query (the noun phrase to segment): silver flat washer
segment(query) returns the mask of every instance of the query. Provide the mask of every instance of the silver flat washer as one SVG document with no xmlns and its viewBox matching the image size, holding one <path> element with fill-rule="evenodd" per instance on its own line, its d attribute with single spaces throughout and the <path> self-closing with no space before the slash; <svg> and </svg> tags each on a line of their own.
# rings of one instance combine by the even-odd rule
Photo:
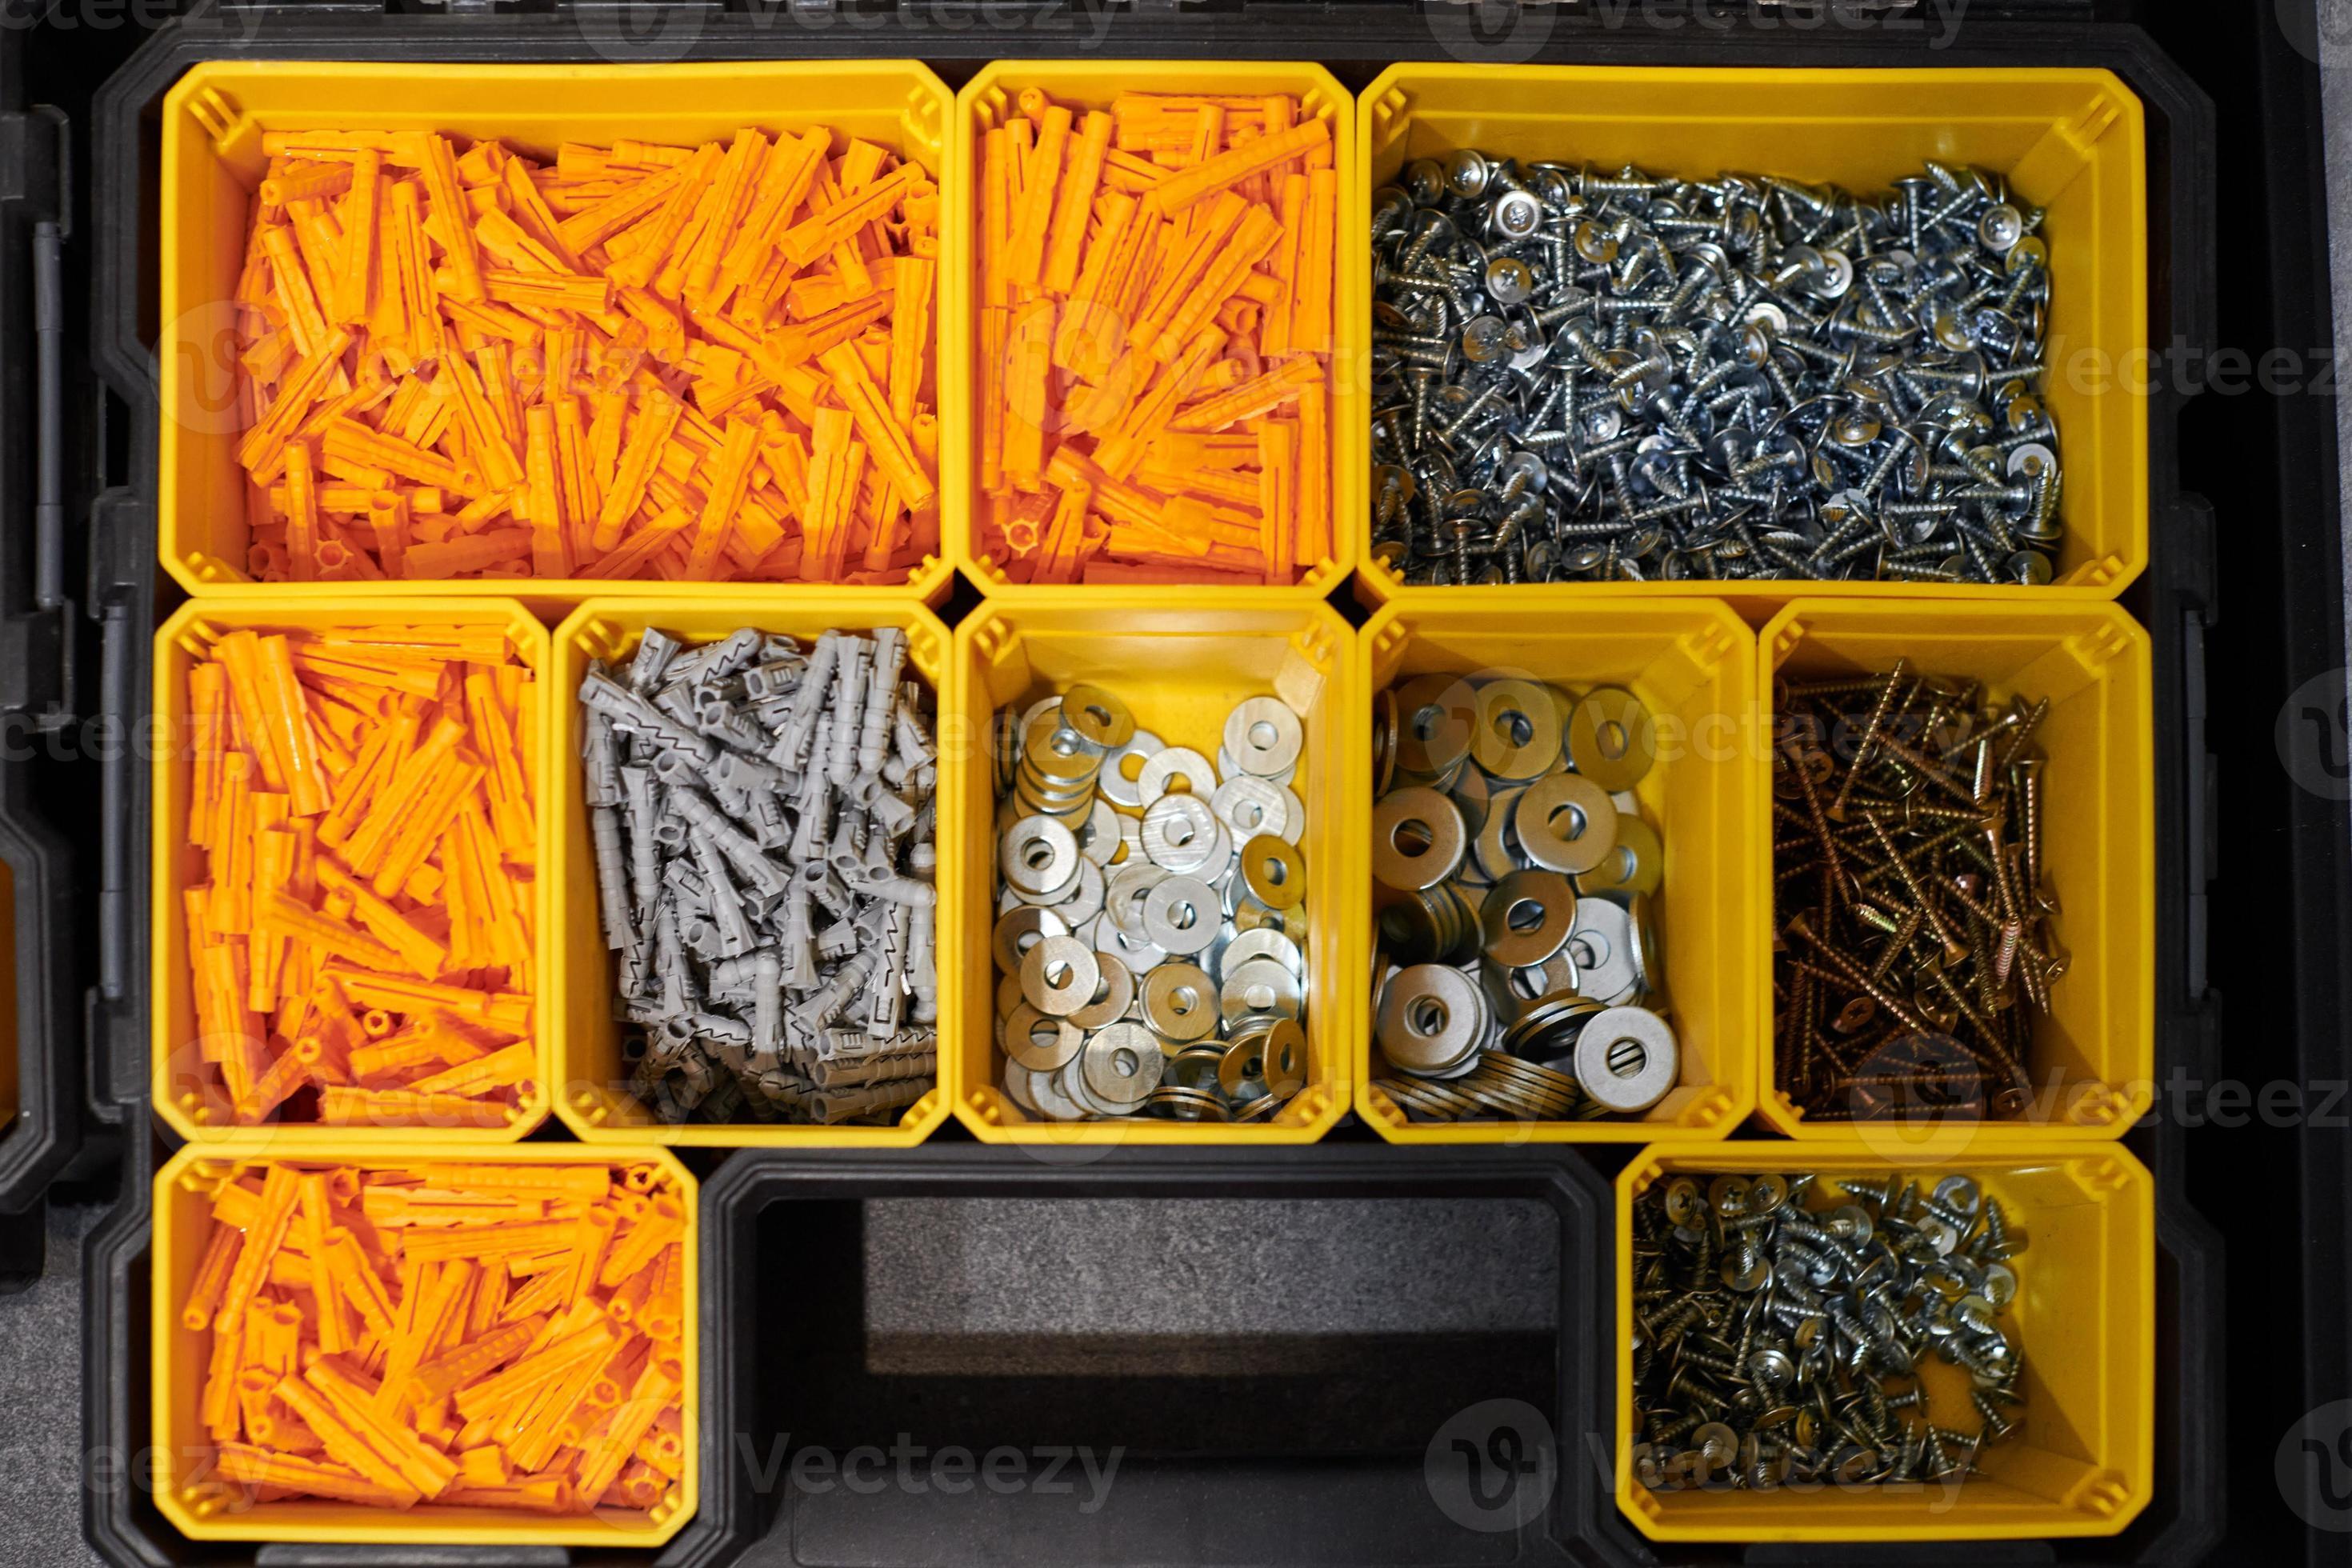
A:
<svg viewBox="0 0 2352 1568">
<path fill-rule="evenodd" d="M 1631 1001 L 1640 994 L 1640 978 L 1633 949 L 1633 934 L 1631 917 L 1625 908 L 1606 900 L 1578 900 L 1575 921 L 1566 949 L 1577 966 L 1579 993 L 1612 1007 Z"/>
<path fill-rule="evenodd" d="M 1052 1070 L 1075 1058 L 1083 1041 L 1083 1032 L 1064 1018 L 1048 1016 L 1024 1002 L 1004 1023 L 1002 1044 L 1008 1058 L 1036 1070 Z"/>
<path fill-rule="evenodd" d="M 1243 773 L 1229 775 L 1212 796 L 1211 806 L 1218 820 L 1232 831 L 1237 840 L 1244 841 L 1263 832 L 1281 836 L 1289 816 L 1290 792 L 1267 781 Z"/>
<path fill-rule="evenodd" d="M 1024 895 L 1055 903 L 1076 877 L 1080 857 L 1075 837 L 1068 827 L 1050 817 L 1034 815 L 1019 820 L 1000 844 L 999 865 L 1005 882 Z"/>
<path fill-rule="evenodd" d="M 1263 957 L 1227 967 L 1220 989 L 1221 1013 L 1228 1027 L 1254 1016 L 1274 1016 L 1297 1019 L 1303 1010 L 1304 999 L 1300 978 L 1278 960 Z"/>
<path fill-rule="evenodd" d="M 1150 890 L 1172 874 L 1145 858 L 1114 868 L 1107 879 L 1104 912 L 1120 932 L 1140 943 L 1147 936 L 1143 921 L 1144 900 Z"/>
<path fill-rule="evenodd" d="M 1641 1007 L 1612 1006 L 1591 1017 L 1580 1036 L 1575 1048 L 1575 1077 L 1591 1100 L 1612 1111 L 1627 1114 L 1643 1112 L 1658 1104 L 1674 1088 L 1679 1073 L 1679 1047 L 1671 1026 L 1658 1014 Z"/>
<path fill-rule="evenodd" d="M 1260 777 L 1265 782 L 1279 786 L 1286 786 L 1294 781 L 1299 765 L 1295 762 L 1277 772 L 1270 774 L 1250 775 Z M 1221 742 L 1215 760 L 1221 776 L 1229 778 L 1242 772 Z"/>
<path fill-rule="evenodd" d="M 1131 938 L 1118 927 L 1109 913 L 1106 912 L 1098 917 L 1081 933 L 1097 952 L 1115 956 L 1129 968 L 1131 973 L 1140 976 L 1166 961 L 1167 954 L 1140 937 Z"/>
<path fill-rule="evenodd" d="M 1177 874 L 1195 874 L 1213 864 L 1221 830 L 1206 796 L 1171 793 L 1156 799 L 1144 814 L 1140 839 L 1145 855 L 1151 862 Z"/>
<path fill-rule="evenodd" d="M 1032 1116 L 1041 1116 L 1045 1114 L 1035 1097 L 1034 1087 L 1034 1072 L 1018 1063 L 1008 1060 L 1005 1065 L 1003 1087 L 1006 1094 L 1018 1106 Z"/>
<path fill-rule="evenodd" d="M 1133 811 L 1144 805 L 1138 787 L 1139 779 L 1127 776 L 1122 766 L 1125 759 L 1137 758 L 1139 767 L 1151 756 L 1166 748 L 1159 736 L 1138 727 L 1127 743 L 1106 752 L 1096 787 L 1104 798 L 1112 804 Z"/>
<path fill-rule="evenodd" d="M 1050 715 L 1058 715 L 1062 700 L 1060 694 L 1053 694 L 1041 699 L 1033 704 L 1023 713 L 1019 721 L 1017 740 L 1024 746 L 1029 734 L 1037 722 Z"/>
<path fill-rule="evenodd" d="M 1295 847 L 1300 842 L 1307 822 L 1307 811 L 1303 800 L 1295 790 L 1286 789 L 1286 812 L 1283 826 L 1277 835 Z"/>
<path fill-rule="evenodd" d="M 1081 855 L 1097 867 L 1108 867 L 1117 856 L 1121 844 L 1120 817 L 1108 802 L 1098 796 L 1093 803 L 1088 817 L 1075 835 Z"/>
<path fill-rule="evenodd" d="M 1126 1016 L 1134 1005 L 1137 985 L 1129 968 L 1114 952 L 1097 951 L 1095 956 L 1099 970 L 1096 994 L 1085 1005 L 1070 1015 L 1070 1020 L 1083 1029 L 1099 1028 Z"/>
<path fill-rule="evenodd" d="M 992 947 L 997 968 L 1008 973 L 1017 973 L 1026 952 L 1039 940 L 1070 935 L 1069 926 L 1056 914 L 1048 909 L 1027 907 L 1000 914 L 992 932 Z"/>
<path fill-rule="evenodd" d="M 1094 919 L 1103 910 L 1106 892 L 1106 878 L 1103 869 L 1091 861 L 1082 860 L 1072 888 L 1065 898 L 1051 906 L 1073 931 Z"/>
<path fill-rule="evenodd" d="M 1218 939 L 1222 926 L 1222 906 L 1215 889 L 1195 877 L 1172 876 L 1152 888 L 1146 898 L 1143 916 L 1145 939 L 1171 954 L 1188 955 L 1202 951 Z"/>
<path fill-rule="evenodd" d="M 1216 973 L 1221 980 L 1228 969 L 1256 959 L 1273 959 L 1281 963 L 1295 974 L 1303 977 L 1306 972 L 1305 957 L 1299 945 L 1277 930 L 1260 928 L 1240 932 L 1221 945 L 1216 953 Z"/>
<path fill-rule="evenodd" d="M 1070 1083 L 1082 1076 L 1075 1060 L 1049 1072 L 1033 1075 L 1032 1089 L 1039 1102 L 1041 1110 L 1049 1119 L 1059 1121 L 1083 1121 L 1100 1114 L 1071 1093 Z"/>
<path fill-rule="evenodd" d="M 1139 1024 L 1118 1023 L 1097 1031 L 1087 1039 L 1081 1055 L 1085 1085 L 1096 1101 L 1118 1108 L 1115 1113 L 1123 1113 L 1139 1107 L 1160 1082 L 1166 1059 L 1154 1035 Z"/>
<path fill-rule="evenodd" d="M 1223 727 L 1223 752 L 1241 773 L 1265 777 L 1279 774 L 1297 763 L 1304 743 L 1304 726 L 1298 715 L 1277 698 L 1260 696 L 1246 700 L 1233 710 Z"/>
<path fill-rule="evenodd" d="M 1147 808 L 1169 792 L 1171 784 L 1177 778 L 1182 778 L 1191 793 L 1206 800 L 1212 798 L 1219 782 L 1214 767 L 1199 752 L 1184 747 L 1165 747 L 1148 757 L 1136 782 L 1139 804 Z"/>
</svg>

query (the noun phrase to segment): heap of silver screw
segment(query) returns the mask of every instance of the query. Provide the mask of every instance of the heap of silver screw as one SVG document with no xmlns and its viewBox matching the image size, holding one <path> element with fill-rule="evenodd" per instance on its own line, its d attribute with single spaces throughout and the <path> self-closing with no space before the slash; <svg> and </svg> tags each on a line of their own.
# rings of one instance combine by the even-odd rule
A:
<svg viewBox="0 0 2352 1568">
<path fill-rule="evenodd" d="M 1880 200 L 1768 176 L 1693 181 L 1496 160 L 1465 149 L 1444 163 L 1418 160 L 1374 195 L 1374 553 L 1412 584 L 1780 578 L 2046 583 L 2061 540 L 2056 432 L 2038 394 L 2051 292 L 2040 210 L 2016 205 L 1999 176 L 1931 163 Z"/>
<path fill-rule="evenodd" d="M 1789 1482 L 1853 1485 L 1966 1479 L 1980 1453 L 2014 1431 L 2023 1363 L 2002 1317 L 2019 1285 L 2006 1260 L 2026 1247 L 1998 1203 L 1967 1175 L 1947 1175 L 1927 1192 L 1895 1173 L 1838 1202 L 1815 1175 L 1675 1177 L 1647 1188 L 1633 1205 L 1635 1470 L 1654 1490 L 1711 1485 L 1766 1489 Z M 1932 1409 L 1918 1367 L 1932 1356 L 1967 1371 L 1973 1419 Z"/>
<path fill-rule="evenodd" d="M 808 650 L 792 637 L 747 628 L 692 650 L 650 628 L 625 669 L 593 663 L 581 688 L 584 769 L 604 937 L 616 957 L 616 1015 L 636 1029 L 623 1043 L 633 1091 L 667 1121 L 888 1121 L 931 1089 L 936 1075 L 936 754 L 922 686 L 905 677 L 906 636 L 887 627 L 871 634 L 824 632 Z"/>
</svg>

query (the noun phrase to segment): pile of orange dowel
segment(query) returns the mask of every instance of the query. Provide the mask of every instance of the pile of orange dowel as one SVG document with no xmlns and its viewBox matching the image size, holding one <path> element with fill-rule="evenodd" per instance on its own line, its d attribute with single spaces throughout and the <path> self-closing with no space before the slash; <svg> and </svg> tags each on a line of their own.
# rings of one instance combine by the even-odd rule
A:
<svg viewBox="0 0 2352 1568">
<path fill-rule="evenodd" d="M 385 626 L 349 631 L 228 631 L 188 673 L 191 761 L 187 839 L 205 865 L 182 890 L 197 1033 L 191 1089 L 226 1100 L 236 1125 L 280 1121 L 373 1125 L 506 1126 L 538 1078 L 532 1033 L 535 684 L 497 628 Z"/>
<path fill-rule="evenodd" d="M 239 285 L 250 572 L 263 580 L 301 582 L 479 577 L 893 582 L 938 547 L 932 324 L 939 193 L 922 170 L 868 142 L 817 130 L 772 138 L 754 129 L 690 149 L 625 141 L 608 150 L 566 143 L 546 166 L 488 141 L 465 147 L 426 132 L 270 132 Z"/>
<path fill-rule="evenodd" d="M 243 1165 L 213 1198 L 211 1233 L 180 1310 L 184 1328 L 211 1333 L 199 1412 L 223 1480 L 254 1489 L 260 1500 L 307 1498 L 398 1509 L 431 1504 L 551 1513 L 653 1506 L 683 1477 L 684 1202 L 657 1166 L 430 1163 L 373 1169 L 259 1161 Z"/>
<path fill-rule="evenodd" d="M 985 132 L 978 163 L 981 395 L 976 416 L 979 550 L 1013 580 L 1033 583 L 1289 582 L 1331 551 L 1329 358 L 1333 328 L 1337 181 L 1328 121 L 1302 118 L 1296 98 L 1121 94 L 1108 110 L 1072 111 L 1033 89 L 1019 95 L 1015 118 Z"/>
</svg>

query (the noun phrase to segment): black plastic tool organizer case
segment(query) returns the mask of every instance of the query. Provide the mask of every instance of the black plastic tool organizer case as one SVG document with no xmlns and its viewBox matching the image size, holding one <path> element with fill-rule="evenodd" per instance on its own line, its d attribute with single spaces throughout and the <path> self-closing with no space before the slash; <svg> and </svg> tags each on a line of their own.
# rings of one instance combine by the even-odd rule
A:
<svg viewBox="0 0 2352 1568">
<path fill-rule="evenodd" d="M 2228 1126 L 2199 1089 L 2166 1089 L 2158 1122 L 2129 1136 L 2160 1180 L 2156 1501 L 2116 1539 L 2063 1542 L 1654 1547 L 1620 1517 L 1583 1440 L 1613 1423 L 1608 1179 L 1624 1155 L 1394 1150 L 1349 1124 L 1313 1150 L 1125 1152 L 1061 1166 L 952 1140 L 898 1155 L 739 1153 L 704 1167 L 704 1489 L 698 1520 L 661 1554 L 195 1545 L 179 1538 L 135 1484 L 147 1430 L 149 1184 L 161 1150 L 145 1107 L 147 771 L 131 735 L 146 717 L 151 635 L 171 595 L 155 563 L 153 103 L 189 64 L 212 57 L 443 60 L 921 57 L 956 83 L 983 59 L 1015 55 L 1321 58 L 1352 88 L 1402 58 L 1626 64 L 2109 66 L 2143 97 L 2148 115 L 2152 341 L 2191 367 L 2220 347 L 2330 353 L 2315 24 L 2301 0 L 2225 9 L 2064 0 L 2002 5 L 1431 5 L 1137 2 L 1113 9 L 796 1 L 786 6 L 399 10 L 400 0 L 214 7 L 167 24 L 0 28 L 0 710 L 87 738 L 52 778 L 10 753 L 0 764 L 0 854 L 15 870 L 26 1110 L 0 1149 L 0 1212 L 30 1201 L 73 1154 L 85 1120 L 123 1128 L 115 1207 L 87 1245 L 84 1515 L 92 1546 L 115 1563 L 1016 1562 L 2136 1563 L 2346 1559 L 2352 1468 L 2297 1468 L 2294 1423 L 2352 1390 L 2352 1136 L 2336 1124 Z M 1560 1481 L 1543 1517 L 1515 1535 L 1449 1531 L 1429 1500 L 1419 1442 L 1328 1455 L 1265 1444 L 1157 1457 L 1135 1475 L 1141 1522 L 1011 1504 L 971 1529 L 919 1510 L 824 1509 L 753 1475 L 757 1442 L 876 1388 L 811 1375 L 799 1350 L 856 1342 L 826 1291 L 855 1297 L 858 1205 L 874 1198 L 1367 1199 L 1433 1195 L 1531 1200 L 1558 1221 L 1559 1334 L 1534 1389 L 1560 1438 Z M 2190 397 L 2177 377 L 2152 396 L 2152 566 L 2126 599 L 2154 634 L 2156 674 L 2159 1079 L 2302 1082 L 2320 1105 L 2352 1068 L 2342 670 L 2345 625 L 2332 395 Z M 72 897 L 60 840 L 29 823 L 26 802 L 47 776 L 83 848 Z M 2318 744 L 2284 767 L 2287 730 L 2316 715 Z M 2224 1047 L 2221 991 L 2239 1000 Z M 1083 1391 L 1026 1388 L 1032 1405 Z"/>
</svg>

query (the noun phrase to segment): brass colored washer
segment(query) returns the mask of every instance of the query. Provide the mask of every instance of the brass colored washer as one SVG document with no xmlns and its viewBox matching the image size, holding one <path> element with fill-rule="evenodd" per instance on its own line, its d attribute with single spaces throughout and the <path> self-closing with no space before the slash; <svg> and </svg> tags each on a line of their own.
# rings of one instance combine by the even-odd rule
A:
<svg viewBox="0 0 2352 1568">
<path fill-rule="evenodd" d="M 1219 1074 L 1220 1088 L 1229 1100 L 1238 1102 L 1261 1097 L 1270 1093 L 1265 1078 L 1265 1055 L 1263 1038 L 1239 1040 L 1228 1047 L 1222 1059 Z"/>
<path fill-rule="evenodd" d="M 1166 1059 L 1151 1032 L 1141 1025 L 1118 1022 L 1095 1033 L 1087 1038 L 1080 1060 L 1086 1087 L 1094 1098 L 1128 1112 L 1139 1108 L 1160 1084 Z"/>
<path fill-rule="evenodd" d="M 1137 986 L 1131 972 L 1120 959 L 1111 953 L 1097 952 L 1095 956 L 1099 974 L 1093 998 L 1087 1004 L 1068 1015 L 1069 1022 L 1083 1029 L 1098 1029 L 1121 1019 L 1134 1002 Z"/>
<path fill-rule="evenodd" d="M 1395 764 L 1399 776 L 1418 783 L 1432 782 L 1448 773 L 1468 757 L 1476 713 L 1476 695 L 1467 681 L 1454 674 L 1433 673 L 1414 678 L 1397 689 L 1398 729 Z"/>
<path fill-rule="evenodd" d="M 1535 869 L 1516 872 L 1499 881 L 1485 899 L 1481 912 L 1483 952 L 1492 963 L 1513 970 L 1543 964 L 1565 945 L 1574 926 L 1576 896 L 1567 878 L 1556 872 Z M 1532 929 L 1521 929 L 1513 922 L 1517 911 L 1530 904 L 1537 909 L 1539 918 Z"/>
<path fill-rule="evenodd" d="M 1649 772 L 1655 760 L 1657 739 L 1655 724 L 1646 706 L 1622 688 L 1596 687 L 1579 703 L 1567 732 L 1567 755 L 1577 772 L 1610 792 L 1633 788 Z"/>
<path fill-rule="evenodd" d="M 1395 791 L 1376 804 L 1373 815 L 1373 868 L 1377 881 L 1402 891 L 1416 891 L 1435 886 L 1455 874 L 1466 846 L 1466 831 L 1459 809 L 1448 796 L 1433 788 L 1419 786 Z M 1427 831 L 1428 847 L 1416 851 L 1398 843 L 1399 830 L 1416 823 Z"/>
<path fill-rule="evenodd" d="M 1374 732 L 1374 793 L 1376 797 L 1387 794 L 1394 778 L 1397 763 L 1399 731 L 1398 700 L 1394 689 L 1384 689 L 1375 700 Z"/>
<path fill-rule="evenodd" d="M 1285 1018 L 1265 1036 L 1262 1047 L 1265 1078 L 1270 1094 L 1285 1098 L 1297 1092 L 1305 1086 L 1308 1064 L 1307 1039 L 1303 1027 L 1296 1019 Z"/>
<path fill-rule="evenodd" d="M 1202 1039 L 1214 1033 L 1220 1017 L 1219 989 L 1199 967 L 1188 963 L 1165 963 L 1145 974 L 1141 990 L 1145 1023 L 1168 1042 L 1180 1043 Z"/>
<path fill-rule="evenodd" d="M 1274 1095 L 1269 1093 L 1250 1100 L 1233 1114 L 1233 1121 L 1237 1123 L 1250 1123 L 1272 1119 L 1286 1104 L 1289 1097 Z"/>
<path fill-rule="evenodd" d="M 1047 1016 L 1066 1017 L 1085 1006 L 1093 996 L 1101 973 L 1093 952 L 1076 937 L 1047 938 L 1029 949 L 1023 960 L 1020 977 L 1026 1004 Z M 1052 977 L 1058 971 L 1066 977 L 1057 985 Z"/>
<path fill-rule="evenodd" d="M 1065 724 L 1039 725 L 1031 730 L 1023 751 L 1024 763 L 1043 778 L 1065 782 L 1092 779 L 1100 770 L 1104 751 L 1085 739 L 1083 735 Z"/>
<path fill-rule="evenodd" d="M 1193 1088 L 1173 1084 L 1164 1081 L 1146 1101 L 1148 1109 L 1166 1114 L 1170 1120 L 1183 1121 L 1206 1121 L 1225 1122 L 1233 1120 L 1231 1110 L 1218 1094 Z"/>
<path fill-rule="evenodd" d="M 1041 940 L 1069 935 L 1067 924 L 1048 908 L 1025 906 L 1003 914 L 996 921 L 992 935 L 992 956 L 998 968 L 1009 974 L 1017 974 L 1033 939 Z"/>
<path fill-rule="evenodd" d="M 1561 757 L 1561 741 L 1557 710 L 1548 688 L 1531 680 L 1509 679 L 1489 682 L 1479 689 L 1471 752 L 1478 766 L 1496 778 L 1515 781 L 1537 778 Z"/>
<path fill-rule="evenodd" d="M 1252 893 L 1269 907 L 1286 909 L 1297 905 L 1305 897 L 1307 885 L 1305 860 L 1297 849 L 1274 834 L 1262 834 L 1249 840 L 1240 851 L 1244 877 Z"/>
</svg>

